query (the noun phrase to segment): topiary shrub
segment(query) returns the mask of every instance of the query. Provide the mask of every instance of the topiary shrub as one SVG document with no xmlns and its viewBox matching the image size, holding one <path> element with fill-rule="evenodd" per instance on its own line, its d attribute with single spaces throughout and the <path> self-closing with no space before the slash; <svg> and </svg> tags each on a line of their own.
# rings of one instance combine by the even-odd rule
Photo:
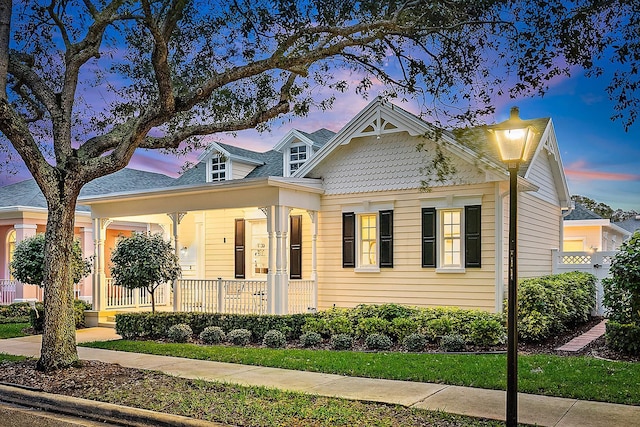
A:
<svg viewBox="0 0 640 427">
<path fill-rule="evenodd" d="M 374 350 L 386 350 L 390 349 L 393 344 L 391 338 L 384 334 L 378 333 L 374 333 L 367 336 L 365 340 L 365 345 L 367 349 Z"/>
<path fill-rule="evenodd" d="M 285 335 L 281 332 L 277 330 L 269 330 L 264 336 L 263 341 L 263 345 L 264 345 L 270 348 L 283 348 L 286 344 L 286 339 Z"/>
<path fill-rule="evenodd" d="M 425 335 L 418 333 L 413 333 L 406 336 L 402 342 L 404 347 L 407 351 L 414 352 L 419 352 L 423 351 L 427 343 L 427 339 Z"/>
<path fill-rule="evenodd" d="M 445 335 L 441 337 L 440 344 L 440 349 L 447 352 L 461 352 L 465 350 L 466 346 L 465 341 L 463 337 L 459 335 L 452 334 L 450 335 Z"/>
<path fill-rule="evenodd" d="M 336 350 L 350 350 L 353 345 L 353 337 L 348 334 L 336 334 L 331 337 L 331 347 Z"/>
<path fill-rule="evenodd" d="M 170 341 L 178 343 L 185 343 L 190 339 L 193 334 L 193 332 L 190 326 L 186 324 L 177 324 L 170 327 L 167 332 L 167 337 Z"/>
<path fill-rule="evenodd" d="M 319 333 L 315 332 L 307 332 L 300 336 L 300 342 L 301 346 L 306 348 L 311 347 L 313 347 L 319 345 L 322 341 L 322 337 Z"/>
<path fill-rule="evenodd" d="M 202 342 L 210 345 L 214 344 L 218 344 L 224 342 L 226 338 L 226 334 L 224 332 L 222 328 L 215 326 L 208 326 L 200 333 L 199 337 Z"/>
<path fill-rule="evenodd" d="M 235 329 L 230 331 L 227 335 L 227 340 L 234 345 L 245 346 L 250 343 L 251 337 L 251 332 L 246 329 L 241 328 L 239 329 Z"/>
</svg>

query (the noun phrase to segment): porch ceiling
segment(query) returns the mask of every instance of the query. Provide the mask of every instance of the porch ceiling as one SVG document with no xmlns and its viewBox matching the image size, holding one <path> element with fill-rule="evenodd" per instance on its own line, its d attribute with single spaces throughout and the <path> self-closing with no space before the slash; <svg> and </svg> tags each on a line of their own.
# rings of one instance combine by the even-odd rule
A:
<svg viewBox="0 0 640 427">
<path fill-rule="evenodd" d="M 93 218 L 104 218 L 163 213 L 186 211 L 271 206 L 285 206 L 316 211 L 320 209 L 320 197 L 323 192 L 321 180 L 311 179 L 294 179 L 265 177 L 192 186 L 179 186 L 141 192 L 129 192 L 117 193 L 101 196 L 91 196 L 79 198 L 78 203 L 90 207 Z"/>
</svg>

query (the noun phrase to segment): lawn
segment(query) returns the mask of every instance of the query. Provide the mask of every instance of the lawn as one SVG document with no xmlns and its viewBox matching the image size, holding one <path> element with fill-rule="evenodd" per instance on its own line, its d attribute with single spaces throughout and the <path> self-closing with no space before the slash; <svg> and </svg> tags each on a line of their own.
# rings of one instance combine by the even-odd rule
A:
<svg viewBox="0 0 640 427">
<path fill-rule="evenodd" d="M 0 339 L 4 339 L 18 337 L 26 336 L 27 334 L 23 333 L 22 331 L 31 325 L 28 323 L 0 323 Z"/>
<path fill-rule="evenodd" d="M 384 352 L 362 352 L 294 349 L 279 349 L 221 346 L 203 346 L 192 344 L 183 344 L 120 340 L 82 344 L 88 347 L 253 365 L 364 377 L 439 383 L 493 389 L 506 389 L 506 356 L 502 354 L 485 354 L 481 355 Z M 640 405 L 640 363 L 607 361 L 590 357 L 569 357 L 549 355 L 520 355 L 518 368 L 519 392 L 634 405 Z"/>
</svg>

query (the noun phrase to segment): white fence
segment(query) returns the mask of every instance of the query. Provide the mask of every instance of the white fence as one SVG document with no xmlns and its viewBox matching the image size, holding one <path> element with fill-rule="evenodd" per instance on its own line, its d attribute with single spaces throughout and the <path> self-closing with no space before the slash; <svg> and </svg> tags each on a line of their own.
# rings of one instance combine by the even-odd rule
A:
<svg viewBox="0 0 640 427">
<path fill-rule="evenodd" d="M 108 278 L 106 279 L 105 293 L 106 309 L 135 308 L 151 307 L 151 294 L 145 289 L 128 289 L 120 286 L 114 285 L 112 279 Z M 155 289 L 154 294 L 155 303 L 156 307 L 171 304 L 171 283 L 167 283 Z"/>
<path fill-rule="evenodd" d="M 17 282 L 13 280 L 4 279 L 6 280 L 0 280 L 0 305 L 6 305 L 11 304 L 15 300 L 16 296 L 16 290 Z"/>
<path fill-rule="evenodd" d="M 230 280 L 219 278 L 215 280 L 187 279 L 178 280 L 181 292 L 180 311 L 190 311 L 216 313 L 245 314 L 268 314 L 267 280 Z M 315 310 L 315 280 L 290 280 L 288 294 L 288 313 L 304 313 Z"/>
<path fill-rule="evenodd" d="M 597 277 L 596 292 L 596 307 L 594 314 L 604 316 L 602 279 L 609 277 L 609 269 L 613 259 L 617 253 L 616 251 L 598 252 L 562 252 L 555 250 L 553 252 L 553 273 L 562 273 L 572 271 L 581 271 L 593 274 Z"/>
</svg>

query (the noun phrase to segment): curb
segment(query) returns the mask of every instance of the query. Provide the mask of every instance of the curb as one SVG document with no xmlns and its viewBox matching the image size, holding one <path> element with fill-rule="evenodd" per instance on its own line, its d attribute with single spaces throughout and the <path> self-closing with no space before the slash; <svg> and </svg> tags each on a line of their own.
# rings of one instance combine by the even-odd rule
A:
<svg viewBox="0 0 640 427">
<path fill-rule="evenodd" d="M 45 411 L 59 413 L 67 415 L 78 416 L 97 421 L 110 422 L 119 425 L 135 427 L 146 427 L 150 426 L 167 427 L 177 426 L 182 427 L 228 427 L 228 425 L 158 412 L 85 399 L 36 391 L 0 384 L 0 401 L 25 406 L 38 408 Z"/>
</svg>

